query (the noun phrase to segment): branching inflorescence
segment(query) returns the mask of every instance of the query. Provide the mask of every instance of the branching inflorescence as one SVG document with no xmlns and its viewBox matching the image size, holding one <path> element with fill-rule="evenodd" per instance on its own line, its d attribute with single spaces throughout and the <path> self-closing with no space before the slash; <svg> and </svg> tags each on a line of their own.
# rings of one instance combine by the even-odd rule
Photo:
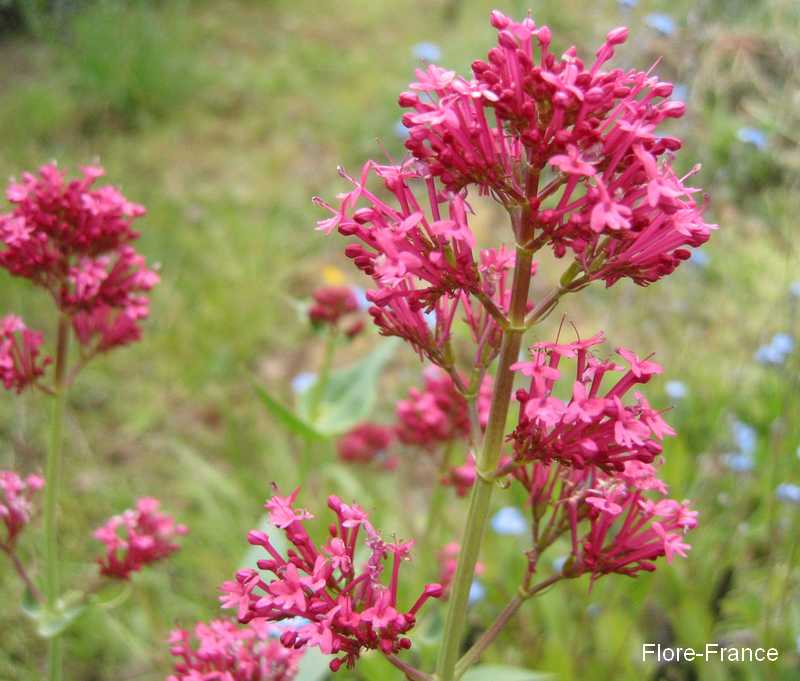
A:
<svg viewBox="0 0 800 681">
<path fill-rule="evenodd" d="M 530 360 L 519 360 L 523 334 L 547 316 L 564 296 L 599 281 L 610 287 L 625 278 L 645 287 L 672 273 L 717 227 L 704 221 L 705 202 L 687 182 L 700 166 L 681 176 L 671 166 L 682 141 L 657 129 L 663 122 L 683 116 L 685 104 L 669 99 L 673 88 L 650 71 L 610 69 L 606 66 L 629 33 L 625 28 L 612 29 L 590 63 L 583 62 L 573 46 L 560 55 L 551 51 L 552 31 L 528 18 L 516 23 L 496 10 L 490 17 L 499 39 L 485 60 L 474 61 L 471 80 L 429 63 L 400 97 L 410 156 L 398 164 L 366 163 L 357 178 L 339 170 L 350 186 L 335 205 L 316 199 L 331 215 L 319 222 L 319 229 L 354 239 L 344 252 L 375 284 L 367 294 L 375 324 L 383 335 L 400 337 L 437 367 L 426 370 L 425 389 L 398 403 L 397 442 L 429 451 L 444 449 L 442 480 L 472 494 L 454 576 L 449 572 L 449 608 L 436 669 L 437 681 L 453 681 L 478 659 L 522 602 L 562 579 L 653 570 L 656 558 L 686 555 L 685 532 L 696 525 L 696 511 L 667 497 L 667 486 L 657 478 L 664 437 L 675 433 L 638 390 L 662 367 L 620 347 L 620 364 L 595 352 L 605 336 L 533 345 Z M 495 482 L 502 477 L 523 486 L 528 496 L 532 542 L 519 593 L 459 662 L 458 657 L 469 588 L 475 570 Z M 481 249 L 469 223 L 475 194 L 492 198 L 509 214 L 511 243 Z M 539 275 L 534 255 L 543 248 L 566 263 L 551 291 L 531 300 L 531 281 Z M 559 540 L 571 547 L 562 567 L 536 583 L 541 553 Z M 464 321 L 474 348 L 468 353 L 454 351 L 454 323 Z M 467 444 L 464 464 L 448 469 L 449 449 L 456 443 Z M 510 430 L 506 421 L 513 396 L 520 409 Z M 409 678 L 428 678 L 422 671 L 406 668 Z M 458 364 L 466 355 L 472 359 L 466 368 Z"/>
</svg>

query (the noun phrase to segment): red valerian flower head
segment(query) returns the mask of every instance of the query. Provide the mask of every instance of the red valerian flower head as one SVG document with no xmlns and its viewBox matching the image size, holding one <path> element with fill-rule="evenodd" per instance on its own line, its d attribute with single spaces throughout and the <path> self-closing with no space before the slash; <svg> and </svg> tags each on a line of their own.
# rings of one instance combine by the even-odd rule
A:
<svg viewBox="0 0 800 681">
<path fill-rule="evenodd" d="M 173 518 L 159 511 L 160 501 L 146 497 L 138 500 L 135 509 L 126 510 L 122 514 L 111 517 L 105 524 L 94 532 L 93 537 L 106 545 L 106 554 L 97 559 L 100 569 L 100 574 L 110 578 L 127 580 L 133 572 L 169 556 L 180 548 L 175 542 L 178 537 L 187 534 L 187 526 L 175 522 Z"/>
<path fill-rule="evenodd" d="M 14 315 L 8 315 L 0 319 L 0 377 L 6 389 L 12 389 L 19 393 L 27 387 L 36 383 L 39 377 L 43 375 L 46 367 L 52 361 L 49 356 L 39 360 L 40 347 L 43 341 L 42 333 L 27 328 L 21 319 Z"/>
<path fill-rule="evenodd" d="M 350 322 L 344 330 L 345 334 L 351 338 L 359 334 L 364 328 L 364 321 L 353 317 L 354 313 L 358 312 L 360 308 L 358 299 L 353 289 L 346 286 L 327 286 L 316 289 L 312 295 L 313 301 L 308 311 L 309 318 L 314 325 L 326 325 L 332 327 L 338 327 L 343 320 L 350 318 Z"/>
<path fill-rule="evenodd" d="M 655 133 L 659 123 L 684 115 L 684 103 L 668 99 L 674 87 L 645 71 L 602 70 L 627 37 L 627 28 L 612 29 L 591 65 L 584 65 L 573 46 L 559 57 L 550 51 L 551 31 L 528 18 L 518 23 L 495 11 L 491 22 L 498 32 L 498 42 L 485 59 L 473 62 L 473 81 L 432 65 L 417 71 L 417 81 L 400 98 L 400 105 L 414 110 L 402 119 L 410 131 L 405 147 L 453 192 L 475 185 L 507 206 L 528 203 L 533 213 L 531 221 L 540 231 L 533 236 L 537 244 L 550 243 L 559 258 L 571 250 L 587 280 L 603 279 L 608 286 L 625 276 L 644 286 L 670 273 L 689 256 L 688 248 L 702 245 L 715 227 L 702 220 L 703 208 L 691 196 L 699 190 L 686 186 L 671 168 L 671 157 L 683 145 L 679 139 Z"/>
<path fill-rule="evenodd" d="M 169 637 L 170 653 L 176 659 L 174 672 L 166 681 L 291 681 L 296 677 L 303 652 L 287 648 L 280 643 L 281 627 L 256 618 L 245 627 L 228 620 L 217 619 L 208 623 L 198 622 L 193 633 L 183 629 L 174 629 Z"/>
<path fill-rule="evenodd" d="M 145 293 L 158 283 L 159 277 L 131 245 L 139 236 L 131 224 L 145 212 L 143 207 L 130 202 L 113 186 L 94 187 L 96 180 L 105 173 L 98 165 L 82 168 L 82 178 L 68 181 L 56 166 L 51 164 L 41 167 L 37 176 L 26 172 L 21 181 L 10 183 L 6 194 L 14 209 L 0 216 L 0 265 L 13 275 L 25 278 L 48 291 L 61 311 L 71 318 L 79 343 L 90 346 L 90 353 L 104 351 L 139 338 L 138 323 L 148 316 L 148 300 Z"/>
<path fill-rule="evenodd" d="M 559 461 L 574 467 L 596 466 L 607 471 L 622 471 L 629 460 L 651 463 L 662 450 L 660 440 L 675 433 L 639 392 L 635 393 L 635 403 L 626 405 L 622 400 L 634 385 L 648 382 L 651 376 L 661 372 L 661 367 L 654 362 L 641 360 L 628 350 L 619 348 L 618 353 L 630 364 L 627 369 L 612 362 L 601 360 L 590 352 L 590 348 L 603 342 L 602 333 L 587 340 L 564 344 L 542 343 L 532 346 L 533 361 L 515 363 L 511 368 L 531 378 L 530 388 L 518 390 L 516 395 L 520 405 L 519 423 L 510 437 L 514 447 L 515 457 L 521 460 Z M 562 379 L 562 362 L 564 358 L 575 359 L 575 377 L 572 381 L 571 398 L 563 400 L 555 396 L 555 387 Z M 616 373 L 621 374 L 612 386 L 603 388 L 603 381 Z"/>
<path fill-rule="evenodd" d="M 5 527 L 5 536 L 0 539 L 0 546 L 7 550 L 12 550 L 20 533 L 30 521 L 33 511 L 33 496 L 44 487 L 44 480 L 40 475 L 32 474 L 23 479 L 13 471 L 0 471 L 0 519 Z"/>
<path fill-rule="evenodd" d="M 385 543 L 370 523 L 367 515 L 358 505 L 348 505 L 335 496 L 328 497 L 328 505 L 338 520 L 331 527 L 329 541 L 319 548 L 303 525 L 312 516 L 307 511 L 292 508 L 296 492 L 288 497 L 274 497 L 267 502 L 271 523 L 284 531 L 292 548 L 284 556 L 273 545 L 266 533 L 254 530 L 247 536 L 251 545 L 264 547 L 267 557 L 258 561 L 257 569 L 239 570 L 235 580 L 222 585 L 222 606 L 236 610 L 239 621 L 248 622 L 258 619 L 284 624 L 281 641 L 285 647 L 298 650 L 317 646 L 323 653 L 337 656 L 329 665 L 334 672 L 344 665 L 353 666 L 363 650 L 379 649 L 388 655 L 411 647 L 411 641 L 404 635 L 414 626 L 417 613 L 428 599 L 441 597 L 442 587 L 438 584 L 427 585 L 415 603 L 407 610 L 401 610 L 397 602 L 400 563 L 408 559 L 412 543 Z M 366 563 L 359 569 L 355 556 L 360 536 L 367 547 Z M 385 561 L 391 557 L 391 573 L 388 586 L 381 581 Z"/>
<path fill-rule="evenodd" d="M 615 573 L 634 576 L 640 571 L 654 571 L 656 558 L 665 557 L 670 564 L 675 556 L 685 556 L 690 547 L 683 540 L 684 535 L 697 525 L 697 512 L 692 510 L 688 501 L 680 502 L 667 498 L 668 488 L 657 476 L 653 465 L 629 459 L 619 471 L 606 472 L 596 467 L 575 468 L 559 462 L 536 462 L 514 468 L 512 475 L 528 489 L 530 503 L 534 516 L 540 518 L 548 511 L 559 517 L 550 521 L 568 529 L 572 550 L 561 571 L 564 576 L 573 578 L 589 573 L 593 581 L 605 574 Z"/>
<path fill-rule="evenodd" d="M 393 429 L 387 426 L 368 422 L 364 422 L 355 426 L 341 437 L 337 444 L 337 450 L 340 460 L 350 463 L 369 463 L 385 455 L 395 436 Z M 394 460 L 387 457 L 382 463 L 391 467 Z"/>
</svg>

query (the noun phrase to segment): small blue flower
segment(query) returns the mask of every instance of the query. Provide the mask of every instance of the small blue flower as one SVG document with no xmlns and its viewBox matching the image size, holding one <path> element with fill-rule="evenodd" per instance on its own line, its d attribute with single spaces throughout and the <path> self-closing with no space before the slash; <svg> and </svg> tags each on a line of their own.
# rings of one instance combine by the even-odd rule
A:
<svg viewBox="0 0 800 681">
<path fill-rule="evenodd" d="M 665 385 L 665 391 L 668 396 L 669 397 L 674 400 L 680 400 L 685 398 L 688 394 L 688 389 L 684 383 L 676 380 L 670 380 Z"/>
<path fill-rule="evenodd" d="M 491 518 L 491 527 L 497 534 L 504 535 L 523 535 L 527 533 L 528 529 L 528 524 L 527 520 L 520 510 L 515 507 L 503 507 Z"/>
<path fill-rule="evenodd" d="M 556 574 L 560 574 L 561 573 L 568 558 L 567 556 L 562 556 L 555 558 L 552 562 L 552 568 Z"/>
<path fill-rule="evenodd" d="M 362 288 L 358 286 L 352 286 L 351 289 L 353 293 L 357 300 L 359 309 L 365 311 L 372 307 L 372 303 L 368 299 L 366 295 L 366 291 Z"/>
<path fill-rule="evenodd" d="M 673 90 L 671 98 L 674 100 L 679 101 L 686 102 L 688 98 L 689 90 L 688 86 L 683 84 L 674 84 Z"/>
<path fill-rule="evenodd" d="M 770 343 L 773 347 L 786 354 L 790 354 L 795 348 L 795 340 L 789 333 L 781 332 L 774 335 Z"/>
<path fill-rule="evenodd" d="M 316 381 L 317 377 L 315 373 L 311 372 L 300 372 L 292 379 L 291 384 L 292 390 L 298 395 L 307 391 Z"/>
<path fill-rule="evenodd" d="M 403 124 L 402 120 L 398 120 L 393 127 L 393 131 L 396 137 L 402 140 L 406 140 L 410 136 L 410 132 L 408 128 Z"/>
<path fill-rule="evenodd" d="M 706 268 L 710 263 L 710 258 L 705 251 L 698 249 L 692 249 L 689 261 L 690 263 L 701 268 Z"/>
<path fill-rule="evenodd" d="M 752 145 L 761 151 L 765 150 L 767 148 L 768 140 L 766 133 L 758 128 L 744 126 L 737 131 L 737 138 L 743 143 Z"/>
<path fill-rule="evenodd" d="M 310 623 L 310 620 L 300 616 L 296 616 L 288 619 L 272 621 L 272 625 L 279 629 L 297 629 Z"/>
<path fill-rule="evenodd" d="M 785 354 L 770 344 L 759 346 L 754 356 L 759 363 L 773 365 L 781 365 L 785 360 Z"/>
<path fill-rule="evenodd" d="M 733 438 L 740 452 L 744 454 L 753 454 L 757 446 L 758 437 L 757 432 L 752 426 L 741 421 L 735 420 L 731 427 Z"/>
<path fill-rule="evenodd" d="M 768 344 L 760 346 L 755 353 L 756 360 L 762 363 L 768 364 L 779 365 L 784 363 L 788 355 L 792 353 L 795 347 L 795 340 L 790 334 L 782 332 L 774 335 Z"/>
<path fill-rule="evenodd" d="M 645 24 L 663 36 L 670 36 L 675 33 L 677 26 L 675 20 L 667 14 L 663 13 L 651 13 L 645 17 Z"/>
<path fill-rule="evenodd" d="M 796 298 L 800 298 L 800 279 L 791 283 L 789 287 L 789 291 L 790 295 Z"/>
<path fill-rule="evenodd" d="M 776 489 L 776 498 L 780 501 L 800 505 L 800 485 L 788 483 L 781 483 Z"/>
<path fill-rule="evenodd" d="M 423 311 L 423 315 L 425 319 L 426 323 L 428 327 L 431 331 L 435 330 L 437 322 L 437 315 L 435 310 L 431 310 L 429 311 Z"/>
<path fill-rule="evenodd" d="M 753 454 L 737 453 L 729 453 L 722 456 L 723 464 L 730 470 L 735 473 L 746 473 L 752 471 L 755 465 Z"/>
<path fill-rule="evenodd" d="M 632 9 L 638 4 L 638 0 L 618 0 L 618 4 L 621 8 L 626 9 Z"/>
<path fill-rule="evenodd" d="M 469 604 L 472 605 L 479 602 L 485 598 L 486 592 L 485 588 L 480 581 L 476 580 L 471 583 L 468 599 Z"/>
<path fill-rule="evenodd" d="M 415 58 L 428 62 L 436 62 L 440 60 L 442 55 L 440 47 L 434 43 L 428 42 L 421 42 L 416 44 L 412 48 L 412 53 Z"/>
</svg>

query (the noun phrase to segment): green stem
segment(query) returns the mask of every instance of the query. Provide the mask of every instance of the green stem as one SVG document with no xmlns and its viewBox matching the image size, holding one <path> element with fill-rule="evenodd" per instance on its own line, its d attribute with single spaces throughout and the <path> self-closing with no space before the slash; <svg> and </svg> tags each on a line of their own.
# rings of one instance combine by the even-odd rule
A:
<svg viewBox="0 0 800 681">
<path fill-rule="evenodd" d="M 423 539 L 422 545 L 427 551 L 433 548 L 435 536 L 439 521 L 442 515 L 442 508 L 448 491 L 446 487 L 442 484 L 441 479 L 447 472 L 450 465 L 451 455 L 453 448 L 452 443 L 448 443 L 445 447 L 442 453 L 442 457 L 438 471 L 438 477 L 434 482 L 434 488 L 432 492 Z"/>
<path fill-rule="evenodd" d="M 321 365 L 316 379 L 311 387 L 311 393 L 309 401 L 309 415 L 313 425 L 319 416 L 319 410 L 326 386 L 329 380 L 337 343 L 337 336 L 336 329 L 329 326 L 326 332 L 324 352 Z"/>
<path fill-rule="evenodd" d="M 510 324 L 503 337 L 489 418 L 481 450 L 477 460 L 478 477 L 472 492 L 465 530 L 462 538 L 457 570 L 453 585 L 436 669 L 438 681 L 453 681 L 466 619 L 469 593 L 489 511 L 494 485 L 493 476 L 499 460 L 504 437 L 507 417 L 514 379 L 514 374 L 510 368 L 518 359 L 524 327 L 524 323 L 531 276 L 532 252 L 526 249 L 517 248 L 509 316 Z M 529 211 L 524 210 L 520 220 L 521 229 L 516 232 L 519 239 L 524 244 L 524 231 L 528 230 Z"/>
<path fill-rule="evenodd" d="M 57 519 L 58 499 L 63 441 L 63 429 L 66 394 L 65 378 L 70 328 L 68 319 L 63 316 L 59 319 L 53 402 L 51 415 L 50 434 L 46 465 L 45 504 L 45 606 L 50 613 L 54 613 L 58 605 L 60 586 Z M 62 677 L 62 649 L 60 636 L 54 636 L 48 639 L 48 680 L 53 681 L 60 681 Z"/>
</svg>

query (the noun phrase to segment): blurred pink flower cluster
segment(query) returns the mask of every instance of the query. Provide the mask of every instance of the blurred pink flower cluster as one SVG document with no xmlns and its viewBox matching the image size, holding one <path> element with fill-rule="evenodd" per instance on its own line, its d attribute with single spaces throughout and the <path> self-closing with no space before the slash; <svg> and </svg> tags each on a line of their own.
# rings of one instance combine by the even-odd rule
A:
<svg viewBox="0 0 800 681">
<path fill-rule="evenodd" d="M 135 509 L 130 509 L 112 517 L 101 527 L 94 532 L 94 537 L 106 546 L 106 554 L 97 559 L 102 575 L 116 579 L 127 580 L 133 572 L 169 556 L 179 549 L 176 539 L 188 532 L 185 525 L 176 523 L 172 517 L 159 511 L 160 501 L 149 497 L 138 499 Z"/>
<path fill-rule="evenodd" d="M 100 166 L 84 166 L 80 179 L 68 180 L 54 164 L 41 166 L 37 175 L 25 172 L 21 180 L 10 184 L 5 195 L 14 207 L 11 211 L 0 215 L 0 265 L 12 275 L 27 279 L 48 292 L 61 314 L 68 318 L 87 356 L 138 340 L 140 336 L 139 322 L 148 316 L 149 306 L 146 294 L 160 279 L 131 245 L 139 236 L 131 224 L 146 212 L 142 206 L 130 202 L 113 186 L 93 186 L 104 173 Z M 33 365 L 15 369 L 16 380 L 6 381 L 18 390 L 35 381 L 39 374 Z M 38 349 L 42 338 L 29 332 L 27 344 L 29 349 Z"/>
<path fill-rule="evenodd" d="M 339 328 L 340 324 L 345 323 L 344 332 L 347 337 L 351 338 L 356 336 L 363 331 L 365 325 L 363 320 L 354 315 L 360 310 L 358 299 L 352 287 L 344 286 L 325 286 L 315 290 L 312 295 L 312 302 L 307 313 L 312 324 Z"/>
<path fill-rule="evenodd" d="M 262 619 L 272 622 L 283 622 L 284 630 L 280 640 L 288 648 L 318 647 L 323 653 L 336 655 L 329 665 L 334 672 L 344 664 L 352 666 L 364 650 L 377 649 L 388 655 L 411 647 L 411 641 L 404 635 L 415 625 L 417 613 L 427 600 L 441 596 L 442 588 L 440 584 L 429 584 L 409 610 L 401 610 L 397 602 L 400 563 L 408 559 L 413 542 L 386 543 L 370 524 L 367 514 L 358 506 L 345 504 L 335 496 L 328 497 L 328 505 L 337 518 L 329 528 L 330 538 L 321 548 L 311 538 L 303 523 L 313 517 L 307 511 L 293 507 L 298 490 L 286 497 L 275 495 L 265 504 L 271 524 L 284 532 L 292 548 L 283 557 L 266 533 L 254 530 L 247 535 L 250 544 L 263 547 L 268 557 L 258 561 L 258 569 L 243 569 L 237 573 L 235 581 L 226 582 L 222 587 L 222 607 L 235 609 L 240 622 Z M 359 569 L 356 556 L 360 535 L 366 545 L 366 561 Z M 385 561 L 391 557 L 391 571 L 388 587 L 381 582 Z M 266 579 L 264 573 L 271 573 L 274 577 Z"/>
<path fill-rule="evenodd" d="M 18 394 L 29 385 L 35 383 L 52 361 L 49 357 L 39 358 L 40 350 L 43 340 L 41 332 L 28 329 L 20 318 L 14 315 L 8 315 L 0 319 L 0 374 L 4 387 L 8 390 L 15 390 Z"/>
<path fill-rule="evenodd" d="M 30 521 L 33 511 L 33 498 L 44 486 L 44 480 L 40 475 L 32 474 L 23 479 L 13 471 L 0 471 L 0 517 L 5 527 L 5 535 L 0 542 L 0 547 L 8 551 L 12 550 L 20 533 Z"/>
<path fill-rule="evenodd" d="M 256 619 L 245 628 L 227 620 L 214 620 L 208 623 L 197 623 L 193 633 L 182 629 L 175 629 L 169 637 L 170 652 L 176 660 L 174 672 L 166 681 L 292 681 L 296 676 L 302 652 L 284 647 L 278 639 L 281 629 L 275 625 Z"/>
</svg>

